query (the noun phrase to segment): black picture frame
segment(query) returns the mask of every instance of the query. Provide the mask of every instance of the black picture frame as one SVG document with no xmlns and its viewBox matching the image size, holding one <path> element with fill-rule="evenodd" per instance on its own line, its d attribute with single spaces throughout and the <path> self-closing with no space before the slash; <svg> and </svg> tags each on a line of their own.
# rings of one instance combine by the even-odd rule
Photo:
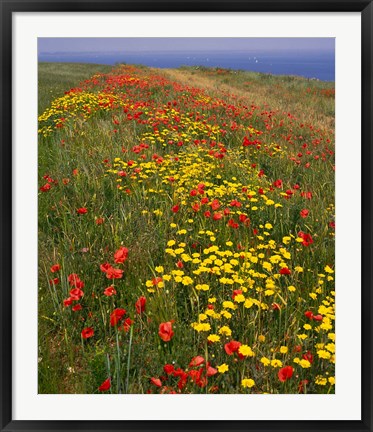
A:
<svg viewBox="0 0 373 432">
<path fill-rule="evenodd" d="M 0 294 L 1 318 L 0 345 L 1 349 L 0 400 L 0 421 L 1 431 L 41 431 L 45 430 L 74 431 L 90 430 L 95 431 L 111 431 L 115 430 L 134 431 L 193 431 L 204 430 L 229 431 L 275 431 L 279 430 L 298 431 L 372 431 L 372 327 L 371 312 L 373 308 L 371 295 L 372 277 L 371 242 L 372 236 L 371 215 L 372 119 L 372 39 L 373 7 L 371 1 L 349 0 L 309 0 L 305 1 L 287 0 L 248 0 L 158 1 L 134 0 L 88 1 L 84 0 L 74 1 L 29 0 L 18 1 L 0 0 L 1 27 L 1 106 L 0 127 L 2 136 L 1 143 L 1 159 L 0 264 L 1 286 Z M 114 12 L 112 11 L 135 12 L 324 12 L 361 12 L 362 33 L 361 37 L 362 47 L 362 162 L 362 231 L 361 235 L 362 245 L 362 306 L 362 338 L 361 421 L 175 421 L 41 421 L 13 420 L 12 415 L 12 227 L 12 176 L 16 175 L 12 169 L 12 14 L 18 12 Z"/>
</svg>

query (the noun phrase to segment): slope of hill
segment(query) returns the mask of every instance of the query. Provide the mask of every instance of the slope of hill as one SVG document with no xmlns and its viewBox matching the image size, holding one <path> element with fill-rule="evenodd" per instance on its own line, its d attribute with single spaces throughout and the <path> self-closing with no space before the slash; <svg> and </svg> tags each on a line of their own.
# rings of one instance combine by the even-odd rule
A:
<svg viewBox="0 0 373 432">
<path fill-rule="evenodd" d="M 293 77 L 267 75 L 222 69 L 192 68 L 165 70 L 127 65 L 116 66 L 39 64 L 39 393 L 334 393 L 334 162 L 334 89 L 333 84 Z"/>
</svg>

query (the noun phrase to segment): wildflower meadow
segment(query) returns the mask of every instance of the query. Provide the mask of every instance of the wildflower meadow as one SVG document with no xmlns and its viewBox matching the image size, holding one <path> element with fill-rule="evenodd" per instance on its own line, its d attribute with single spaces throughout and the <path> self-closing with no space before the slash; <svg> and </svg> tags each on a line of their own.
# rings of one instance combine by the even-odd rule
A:
<svg viewBox="0 0 373 432">
<path fill-rule="evenodd" d="M 39 393 L 226 394 L 308 394 L 335 393 L 335 264 L 335 204 L 334 83 L 287 76 L 277 76 L 217 68 L 189 67 L 165 70 L 129 65 L 110 66 L 39 63 L 38 175 L 39 247 Z"/>
</svg>

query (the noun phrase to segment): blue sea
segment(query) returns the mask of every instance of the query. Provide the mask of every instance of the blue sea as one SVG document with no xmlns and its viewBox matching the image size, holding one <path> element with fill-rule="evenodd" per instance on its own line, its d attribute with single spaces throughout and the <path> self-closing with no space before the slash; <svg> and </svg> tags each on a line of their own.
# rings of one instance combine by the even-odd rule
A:
<svg viewBox="0 0 373 432">
<path fill-rule="evenodd" d="M 137 64 L 160 68 L 176 68 L 182 66 L 194 66 L 217 67 L 266 73 L 277 75 L 293 75 L 316 79 L 323 81 L 335 81 L 335 61 L 333 52 L 321 52 L 315 51 L 305 54 L 301 52 L 277 53 L 259 52 L 253 53 L 228 51 L 230 52 L 215 52 L 211 53 L 205 52 L 152 52 L 130 53 L 80 53 L 39 53 L 38 60 L 44 62 L 72 62 L 114 65 L 118 63 Z"/>
</svg>

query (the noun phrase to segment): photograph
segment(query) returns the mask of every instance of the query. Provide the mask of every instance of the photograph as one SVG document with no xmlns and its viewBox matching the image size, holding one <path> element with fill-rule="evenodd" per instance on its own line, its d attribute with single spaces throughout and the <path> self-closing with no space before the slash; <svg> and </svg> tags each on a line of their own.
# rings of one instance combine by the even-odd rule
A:
<svg viewBox="0 0 373 432">
<path fill-rule="evenodd" d="M 344 269 L 335 265 L 336 220 L 335 201 L 335 37 L 37 37 L 37 191 L 38 334 L 37 385 L 39 395 L 82 394 L 88 395 L 157 394 L 211 395 L 211 402 L 219 395 L 334 395 L 336 383 L 336 335 L 335 303 L 339 297 L 334 278 Z"/>
</svg>

